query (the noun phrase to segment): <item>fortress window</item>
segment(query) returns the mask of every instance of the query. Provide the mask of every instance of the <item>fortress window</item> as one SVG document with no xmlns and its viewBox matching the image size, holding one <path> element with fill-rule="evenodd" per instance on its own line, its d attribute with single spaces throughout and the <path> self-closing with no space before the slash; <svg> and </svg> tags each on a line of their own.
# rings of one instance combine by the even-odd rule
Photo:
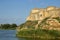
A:
<svg viewBox="0 0 60 40">
<path fill-rule="evenodd" d="M 42 16 L 42 14 L 39 15 Z"/>
</svg>

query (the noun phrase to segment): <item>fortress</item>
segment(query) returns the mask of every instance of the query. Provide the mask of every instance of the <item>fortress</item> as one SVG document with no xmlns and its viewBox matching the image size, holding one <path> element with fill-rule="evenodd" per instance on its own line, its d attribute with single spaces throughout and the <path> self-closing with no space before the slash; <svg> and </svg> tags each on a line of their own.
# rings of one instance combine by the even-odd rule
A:
<svg viewBox="0 0 60 40">
<path fill-rule="evenodd" d="M 17 30 L 18 34 L 17 32 L 18 36 L 22 37 L 20 36 L 25 37 L 38 38 L 46 39 L 44 38 L 48 39 L 52 39 L 50 38 L 54 39 L 58 38 L 57 39 L 59 38 L 60 40 L 60 8 L 58 8 L 54 6 L 50 6 L 46 8 L 35 8 L 31 10 L 30 14 L 27 18 L 25 23 L 21 24 L 18 28 L 17 26 Z"/>
<path fill-rule="evenodd" d="M 51 30 L 52 29 L 56 30 L 60 30 L 60 21 L 59 23 L 60 17 L 60 8 L 58 8 L 54 6 L 50 6 L 46 8 L 39 8 L 41 9 L 37 8 L 34 8 L 31 12 L 29 16 L 28 16 L 26 20 L 29 21 L 36 21 L 37 19 L 38 22 L 35 27 L 36 29 L 40 26 L 37 26 L 41 24 L 44 26 L 42 26 L 42 29 L 46 29 L 44 28 Z M 49 17 L 49 18 L 46 22 L 47 24 L 43 25 L 44 24 L 40 23 L 46 18 Z M 57 20 L 53 18 L 57 18 L 59 20 Z M 50 25 L 46 25 L 48 24 L 49 24 Z M 59 19 L 58 18 L 59 16 Z"/>
<path fill-rule="evenodd" d="M 22 28 L 19 30 L 29 29 L 30 26 L 30 28 L 34 27 L 36 29 L 41 28 L 42 29 L 55 30 L 60 30 L 60 8 L 58 8 L 54 6 L 50 6 L 46 8 L 42 8 L 38 9 L 40 8 L 35 8 L 32 10 L 31 10 L 30 14 L 27 18 L 25 23 L 21 24 L 19 28 L 17 29 Z M 49 19 L 46 19 L 47 18 Z M 37 22 L 36 23 L 36 21 L 37 21 Z"/>
<path fill-rule="evenodd" d="M 26 20 L 34 21 L 35 20 L 43 20 L 45 18 L 50 16 L 51 18 L 60 17 L 60 8 L 58 8 L 54 6 L 50 6 L 46 8 L 39 8 L 41 9 L 37 8 L 34 8 L 31 12 L 27 19 Z"/>
</svg>

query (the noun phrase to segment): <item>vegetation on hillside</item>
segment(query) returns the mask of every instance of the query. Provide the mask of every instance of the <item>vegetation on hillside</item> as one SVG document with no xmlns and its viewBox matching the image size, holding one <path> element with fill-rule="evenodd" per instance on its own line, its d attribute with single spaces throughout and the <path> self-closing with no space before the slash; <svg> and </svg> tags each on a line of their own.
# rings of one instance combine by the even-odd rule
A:
<svg viewBox="0 0 60 40">
<path fill-rule="evenodd" d="M 57 18 L 52 18 L 55 19 L 60 23 L 60 17 L 55 17 Z"/>
<path fill-rule="evenodd" d="M 26 21 L 26 22 L 20 25 L 20 29 L 24 27 L 30 28 L 34 28 L 35 25 L 38 24 L 38 21 Z"/>
<path fill-rule="evenodd" d="M 39 26 L 38 29 L 34 29 L 33 26 L 35 26 L 36 24 L 38 24 L 38 21 L 28 21 L 24 23 L 22 25 L 20 25 L 20 31 L 17 34 L 18 37 L 31 37 L 31 38 L 47 38 L 47 39 L 59 39 L 60 36 L 60 31 L 57 30 L 47 30 L 47 29 L 41 29 L 41 28 L 39 28 L 40 27 L 44 26 L 44 25 L 50 25 L 45 22 L 49 19 L 49 17 L 45 18 L 44 20 L 41 21 L 41 23 L 38 25 Z M 25 30 L 21 30 L 23 27 L 28 27 L 28 29 L 25 29 Z M 52 18 L 57 20 L 60 21 L 60 19 L 59 18 Z M 30 29 L 31 27 L 32 29 Z M 30 30 L 29 29 L 30 29 Z"/>
<path fill-rule="evenodd" d="M 46 18 L 42 20 L 38 26 L 38 27 L 42 27 L 42 26 L 47 24 L 46 21 L 51 17 L 46 17 Z"/>
<path fill-rule="evenodd" d="M 25 30 L 21 31 L 16 35 L 19 37 L 28 37 L 35 38 L 33 37 L 38 38 L 44 38 L 51 39 L 49 38 L 53 39 L 58 38 L 60 37 L 60 31 L 52 30 L 48 30 L 39 29 L 35 30 Z"/>
</svg>

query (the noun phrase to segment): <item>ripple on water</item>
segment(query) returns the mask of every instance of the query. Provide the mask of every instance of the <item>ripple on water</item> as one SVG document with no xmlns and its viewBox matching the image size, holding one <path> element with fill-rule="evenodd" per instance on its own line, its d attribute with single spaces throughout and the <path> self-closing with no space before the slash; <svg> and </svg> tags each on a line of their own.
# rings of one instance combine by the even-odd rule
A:
<svg viewBox="0 0 60 40">
<path fill-rule="evenodd" d="M 0 30 L 0 40 L 18 40 L 18 38 L 16 36 L 16 31 L 14 30 Z"/>
</svg>

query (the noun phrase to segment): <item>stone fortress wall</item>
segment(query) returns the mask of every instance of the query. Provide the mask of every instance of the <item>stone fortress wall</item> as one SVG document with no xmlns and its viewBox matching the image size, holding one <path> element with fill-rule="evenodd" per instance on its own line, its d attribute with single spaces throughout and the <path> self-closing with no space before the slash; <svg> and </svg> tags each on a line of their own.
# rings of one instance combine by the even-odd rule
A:
<svg viewBox="0 0 60 40">
<path fill-rule="evenodd" d="M 47 17 L 49 17 L 49 16 L 53 18 L 54 17 L 60 17 L 60 8 L 54 7 L 55 6 L 50 6 L 46 8 L 42 8 L 38 9 L 40 8 L 35 8 L 32 10 L 31 11 L 30 15 L 28 16 L 26 20 L 34 21 L 35 20 L 42 20 Z"/>
</svg>

